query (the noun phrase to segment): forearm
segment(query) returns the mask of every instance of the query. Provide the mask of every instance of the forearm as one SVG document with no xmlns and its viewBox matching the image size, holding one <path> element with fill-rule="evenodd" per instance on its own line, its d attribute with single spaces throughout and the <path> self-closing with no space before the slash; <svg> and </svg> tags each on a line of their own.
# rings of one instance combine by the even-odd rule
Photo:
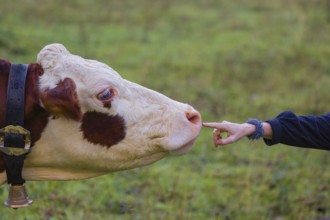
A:
<svg viewBox="0 0 330 220">
<path fill-rule="evenodd" d="M 330 149 L 330 113 L 324 115 L 318 116 L 308 115 L 310 116 L 297 116 L 292 112 L 283 112 L 275 118 L 271 120 L 265 121 L 270 125 L 272 130 L 272 134 L 271 138 L 265 138 L 265 143 L 268 145 L 272 145 L 280 143 L 288 145 L 301 147 L 321 149 L 328 150 Z"/>
</svg>

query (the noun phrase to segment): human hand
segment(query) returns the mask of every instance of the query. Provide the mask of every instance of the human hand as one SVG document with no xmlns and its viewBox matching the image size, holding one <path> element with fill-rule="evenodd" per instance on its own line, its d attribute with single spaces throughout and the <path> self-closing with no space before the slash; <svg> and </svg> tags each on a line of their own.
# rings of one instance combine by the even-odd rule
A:
<svg viewBox="0 0 330 220">
<path fill-rule="evenodd" d="M 206 127 L 210 128 L 214 128 L 213 133 L 213 141 L 215 145 L 215 146 L 222 145 L 230 144 L 238 141 L 243 137 L 252 134 L 255 130 L 255 126 L 250 124 L 245 123 L 241 124 L 224 121 L 220 123 L 215 122 L 207 123 L 203 123 L 203 126 Z"/>
</svg>

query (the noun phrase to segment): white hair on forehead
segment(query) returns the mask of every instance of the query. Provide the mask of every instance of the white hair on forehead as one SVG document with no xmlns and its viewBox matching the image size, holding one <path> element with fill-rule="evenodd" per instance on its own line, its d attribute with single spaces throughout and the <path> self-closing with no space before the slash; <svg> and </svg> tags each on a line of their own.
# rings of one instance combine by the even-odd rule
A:
<svg viewBox="0 0 330 220">
<path fill-rule="evenodd" d="M 89 59 L 85 59 L 77 55 L 74 55 L 69 52 L 62 44 L 52 44 L 45 46 L 39 53 L 37 57 L 37 62 L 42 65 L 44 69 L 54 68 L 57 64 L 57 62 L 60 62 L 66 65 L 73 65 L 73 67 L 91 69 L 96 69 L 94 68 L 111 70 L 114 74 L 119 76 L 120 77 L 118 73 L 113 70 L 112 68 L 105 64 L 98 61 Z"/>
<path fill-rule="evenodd" d="M 120 75 L 114 70 L 106 64 L 93 60 L 85 59 L 77 55 L 71 54 L 63 45 L 59 44 L 51 44 L 43 48 L 39 53 L 37 58 L 37 62 L 41 65 L 45 72 L 47 76 L 42 76 L 40 80 L 41 87 L 55 87 L 57 83 L 67 77 L 73 77 L 76 82 L 82 81 L 93 82 L 108 78 L 112 81 L 122 79 Z"/>
<path fill-rule="evenodd" d="M 37 61 L 44 69 L 48 69 L 54 67 L 55 63 L 55 62 L 58 58 L 62 56 L 66 56 L 71 55 L 69 51 L 61 44 L 52 44 L 45 46 L 39 53 L 37 56 Z"/>
</svg>

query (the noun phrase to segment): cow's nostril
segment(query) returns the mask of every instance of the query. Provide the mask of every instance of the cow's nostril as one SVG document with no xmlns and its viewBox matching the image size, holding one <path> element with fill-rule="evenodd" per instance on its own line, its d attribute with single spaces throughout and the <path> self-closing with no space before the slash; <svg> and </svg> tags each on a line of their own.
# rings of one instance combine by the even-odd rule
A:
<svg viewBox="0 0 330 220">
<path fill-rule="evenodd" d="M 186 112 L 186 117 L 191 123 L 195 124 L 199 124 L 201 122 L 201 118 L 200 114 L 196 111 L 188 111 L 190 112 Z"/>
</svg>

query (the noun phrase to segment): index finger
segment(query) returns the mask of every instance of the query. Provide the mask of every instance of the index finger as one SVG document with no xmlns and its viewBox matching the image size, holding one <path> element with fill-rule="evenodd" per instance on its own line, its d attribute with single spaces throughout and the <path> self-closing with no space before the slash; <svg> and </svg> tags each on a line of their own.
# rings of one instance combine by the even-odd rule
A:
<svg viewBox="0 0 330 220">
<path fill-rule="evenodd" d="M 212 128 L 217 128 L 221 127 L 220 124 L 221 123 L 213 122 L 206 122 L 208 123 L 203 123 L 204 128 L 205 127 Z"/>
</svg>

